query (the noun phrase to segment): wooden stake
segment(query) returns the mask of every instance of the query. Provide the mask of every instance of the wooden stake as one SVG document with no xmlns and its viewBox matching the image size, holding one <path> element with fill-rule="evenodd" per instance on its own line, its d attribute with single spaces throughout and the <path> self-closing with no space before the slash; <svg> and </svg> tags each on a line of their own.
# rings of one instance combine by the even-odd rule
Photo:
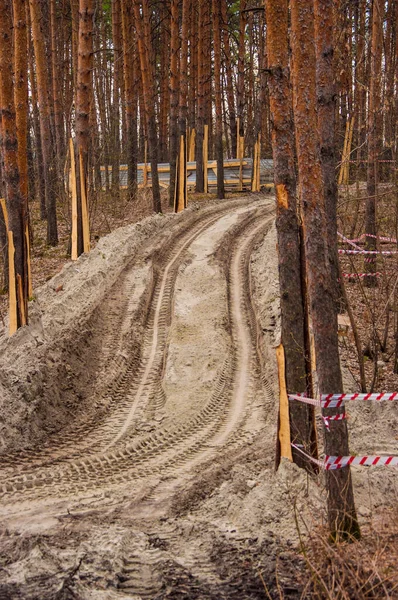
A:
<svg viewBox="0 0 398 600">
<path fill-rule="evenodd" d="M 18 327 L 17 308 L 16 284 L 15 271 L 15 266 L 14 261 L 15 249 L 13 241 L 13 232 L 8 230 L 8 252 L 9 274 L 9 336 L 11 336 L 16 332 Z"/>
<path fill-rule="evenodd" d="M 20 316 L 21 326 L 25 326 L 26 324 L 26 314 L 24 296 L 23 292 L 22 279 L 20 275 L 21 274 L 17 274 L 16 279 L 17 283 L 18 301 L 19 306 L 20 310 Z"/>
<path fill-rule="evenodd" d="M 71 210 L 72 214 L 72 221 L 71 244 L 71 260 L 77 260 L 78 256 L 78 221 L 77 198 L 77 189 L 76 172 L 75 155 L 74 146 L 72 138 L 70 138 L 70 146 L 71 168 L 71 175 L 70 180 L 72 200 Z"/>
<path fill-rule="evenodd" d="M 178 195 L 177 208 L 176 212 L 181 212 L 185 208 L 186 204 L 186 173 L 185 150 L 185 145 L 184 136 L 180 135 L 180 146 L 177 170 L 178 168 Z"/>
<path fill-rule="evenodd" d="M 1 198 L 0 201 L 3 213 L 6 229 L 7 233 L 8 231 L 8 213 L 5 200 L 4 198 Z"/>
<path fill-rule="evenodd" d="M 252 172 L 252 192 L 260 192 L 260 181 L 259 177 L 260 173 L 259 174 L 260 168 L 260 160 L 259 162 L 260 154 L 259 146 L 260 144 L 260 136 L 258 136 L 257 140 L 254 145 L 253 167 Z"/>
<path fill-rule="evenodd" d="M 286 386 L 285 373 L 285 357 L 283 345 L 281 343 L 276 350 L 276 355 L 278 368 L 279 388 L 280 392 L 279 401 L 279 426 L 278 437 L 280 444 L 280 451 L 281 457 L 288 458 L 291 462 L 293 459 L 292 455 L 289 414 L 289 403 Z"/>
<path fill-rule="evenodd" d="M 349 181 L 350 161 L 352 143 L 354 126 L 355 116 L 353 116 L 350 122 L 348 142 L 347 142 L 345 162 L 344 180 L 343 181 L 344 184 L 348 185 Z"/>
<path fill-rule="evenodd" d="M 350 123 L 347 119 L 346 126 L 344 142 L 342 157 L 338 180 L 338 185 L 341 185 L 343 182 L 345 168 L 346 152 L 349 135 L 349 127 Z"/>
<path fill-rule="evenodd" d="M 204 130 L 203 153 L 203 159 L 204 179 L 204 193 L 208 194 L 208 126 L 206 123 L 204 126 Z"/>
<path fill-rule="evenodd" d="M 190 139 L 188 161 L 190 162 L 194 162 L 195 160 L 195 147 L 196 133 L 195 128 L 193 128 L 190 133 Z"/>
<path fill-rule="evenodd" d="M 146 187 L 148 183 L 148 174 L 147 155 L 147 141 L 145 141 L 144 150 L 144 160 L 143 179 L 143 183 L 144 187 Z"/>
<path fill-rule="evenodd" d="M 239 116 L 236 120 L 237 132 L 237 154 L 236 158 L 239 159 L 244 157 L 241 156 L 241 152 L 240 133 L 240 119 Z"/>
<path fill-rule="evenodd" d="M 33 296 L 33 289 L 31 271 L 31 263 L 30 256 L 31 258 L 30 243 L 29 227 L 28 223 L 26 223 L 25 234 L 26 241 L 27 257 L 27 264 L 28 286 L 28 297 L 30 300 Z"/>
<path fill-rule="evenodd" d="M 87 195 L 86 174 L 84 169 L 83 160 L 81 149 L 79 149 L 79 157 L 80 179 L 81 200 L 82 214 L 83 245 L 83 251 L 87 254 L 90 250 L 90 238 L 89 221 L 87 199 Z"/>
</svg>

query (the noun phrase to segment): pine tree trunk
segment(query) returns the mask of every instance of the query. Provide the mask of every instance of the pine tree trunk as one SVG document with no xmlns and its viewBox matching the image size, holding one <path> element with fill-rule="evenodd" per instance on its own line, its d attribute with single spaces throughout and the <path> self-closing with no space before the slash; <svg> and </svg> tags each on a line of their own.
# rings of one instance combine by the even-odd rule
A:
<svg viewBox="0 0 398 600">
<path fill-rule="evenodd" d="M 114 53 L 113 68 L 113 89 L 111 121 L 112 140 L 111 153 L 112 183 L 112 193 L 114 197 L 118 198 L 120 194 L 120 98 L 121 78 L 120 73 L 122 64 L 121 59 L 122 55 L 121 50 L 121 25 L 120 0 L 112 0 L 112 32 Z"/>
<path fill-rule="evenodd" d="M 324 186 L 324 197 L 326 216 L 327 235 L 331 276 L 332 291 L 335 299 L 336 310 L 339 309 L 342 301 L 339 281 L 338 255 L 337 248 L 337 211 L 338 191 L 336 178 L 335 119 L 337 104 L 337 97 L 335 85 L 334 50 L 333 28 L 334 23 L 333 14 L 333 2 L 329 0 L 315 0 L 314 4 L 315 10 L 316 71 L 317 89 L 317 121 L 320 140 L 320 152 L 323 182 Z"/>
<path fill-rule="evenodd" d="M 135 74 L 134 71 L 134 54 L 135 44 L 133 24 L 132 6 L 128 0 L 122 0 L 123 49 L 124 86 L 125 92 L 127 135 L 127 153 L 128 175 L 128 196 L 131 201 L 135 197 L 137 185 L 137 95 L 134 83 Z"/>
<path fill-rule="evenodd" d="M 277 215 L 276 222 L 278 241 L 279 280 L 281 304 L 281 340 L 284 348 L 286 365 L 286 381 L 288 393 L 297 393 L 308 392 L 306 382 L 305 336 L 304 325 L 304 303 L 302 286 L 300 242 L 296 184 L 294 134 L 289 66 L 288 23 L 288 0 L 266 0 L 268 67 L 271 112 L 273 128 L 272 132 L 274 167 L 274 176 L 277 205 Z M 308 405 L 295 402 L 290 405 L 291 436 L 293 443 L 302 445 L 306 453 L 311 455 L 311 431 L 313 412 Z M 313 470 L 310 462 L 301 454 L 293 449 L 294 462 L 300 466 Z"/>
<path fill-rule="evenodd" d="M 82 254 L 85 250 L 84 245 L 82 215 L 82 196 L 81 192 L 82 186 L 86 190 L 85 194 L 87 198 L 88 160 L 90 136 L 90 119 L 92 92 L 93 44 L 93 27 L 94 5 L 93 0 L 80 0 L 79 5 L 79 26 L 78 49 L 78 65 L 76 99 L 76 121 L 75 125 L 76 143 L 76 159 L 77 171 L 79 175 L 78 196 L 78 255 Z M 80 154 L 82 158 L 82 172 L 84 181 L 80 181 L 80 170 L 79 166 Z"/>
<path fill-rule="evenodd" d="M 222 72 L 221 71 L 221 33 L 220 4 L 219 0 L 213 0 L 213 24 L 214 46 L 214 77 L 215 99 L 216 130 L 215 137 L 215 143 L 217 166 L 217 197 L 220 199 L 225 199 L 224 178 L 223 153 L 222 110 L 221 85 Z"/>
<path fill-rule="evenodd" d="M 41 9 L 41 3 L 37 0 L 29 0 L 34 52 L 36 60 L 37 88 L 39 106 L 41 142 L 43 159 L 45 190 L 47 221 L 47 244 L 54 246 L 58 244 L 58 239 L 56 205 L 56 200 L 54 180 L 55 176 L 55 165 L 54 146 L 51 131 L 51 125 L 50 94 L 48 82 L 47 59 L 43 27 L 43 17 Z"/>
<path fill-rule="evenodd" d="M 339 359 L 337 320 L 331 283 L 331 276 L 326 243 L 326 221 L 321 166 L 318 142 L 316 114 L 316 85 L 313 5 L 306 0 L 294 0 L 291 4 L 291 33 L 293 89 L 293 101 L 298 165 L 300 185 L 300 198 L 304 230 L 304 238 L 307 269 L 309 302 L 313 328 L 319 389 L 320 394 L 342 392 L 342 382 Z M 327 471 L 328 512 L 329 526 L 333 537 L 359 536 L 359 530 L 355 509 L 350 468 L 346 467 L 335 471 Z M 343 421 L 331 421 L 330 432 L 325 431 L 325 454 L 330 455 L 348 455 L 348 439 L 347 422 Z M 342 409 L 330 409 L 332 413 Z"/>
<path fill-rule="evenodd" d="M 204 47 L 205 41 L 205 14 L 206 16 L 205 6 L 206 0 L 199 0 L 198 33 L 197 53 L 198 59 L 198 75 L 197 98 L 197 114 L 196 147 L 195 151 L 196 155 L 196 193 L 204 193 L 204 174 L 203 151 L 204 136 L 205 114 L 205 86 L 206 82 L 205 59 L 205 51 Z"/>
<path fill-rule="evenodd" d="M 17 129 L 13 77 L 14 68 L 13 64 L 12 15 L 12 5 L 11 0 L 4 0 L 0 12 L 0 105 L 3 166 L 2 171 L 5 187 L 5 192 L 8 215 L 8 232 L 9 252 L 11 242 L 15 249 L 13 264 L 14 279 L 10 281 L 9 289 L 10 305 L 10 334 L 14 333 L 16 328 L 25 325 L 28 319 L 27 310 L 28 275 L 26 232 L 26 209 L 25 200 L 21 192 L 20 180 Z M 16 319 L 14 323 L 12 317 L 14 310 L 12 304 L 12 297 L 16 296 Z M 16 51 L 21 52 L 20 42 L 17 31 Z M 16 15 L 21 15 L 20 7 L 16 7 Z M 21 56 L 17 62 L 21 65 Z"/>
<path fill-rule="evenodd" d="M 145 1 L 142 6 L 143 18 L 140 14 L 140 0 L 134 0 L 134 11 L 140 61 L 142 83 L 148 139 L 151 167 L 153 203 L 153 208 L 155 212 L 161 212 L 160 188 L 159 186 L 158 169 L 157 146 L 158 142 L 157 133 L 155 107 L 155 93 L 153 77 L 153 55 L 150 34 L 150 27 L 148 7 Z"/>
<path fill-rule="evenodd" d="M 180 46 L 179 27 L 179 0 L 171 0 L 171 16 L 170 39 L 170 47 L 171 49 L 170 58 L 170 150 L 169 154 L 170 170 L 169 203 L 173 205 L 174 201 L 176 178 L 176 169 L 178 150 L 178 111 L 179 89 L 179 50 Z"/>
<path fill-rule="evenodd" d="M 384 0 L 373 0 L 372 23 L 371 62 L 368 122 L 367 133 L 368 145 L 367 190 L 365 231 L 367 235 L 365 248 L 369 251 L 376 251 L 376 216 L 377 194 L 379 149 L 380 129 L 381 70 L 383 35 L 382 31 L 384 12 Z M 371 255 L 365 258 L 365 273 L 376 273 L 376 257 Z M 377 287 L 377 277 L 368 275 L 365 279 L 365 285 L 369 287 Z"/>
<path fill-rule="evenodd" d="M 222 0 L 221 5 L 223 25 L 224 60 L 226 75 L 226 88 L 228 107 L 230 128 L 231 146 L 231 154 L 234 159 L 237 155 L 237 130 L 236 115 L 234 94 L 233 87 L 233 78 L 231 60 L 231 52 L 229 36 L 228 19 L 228 11 L 227 0 Z"/>
</svg>

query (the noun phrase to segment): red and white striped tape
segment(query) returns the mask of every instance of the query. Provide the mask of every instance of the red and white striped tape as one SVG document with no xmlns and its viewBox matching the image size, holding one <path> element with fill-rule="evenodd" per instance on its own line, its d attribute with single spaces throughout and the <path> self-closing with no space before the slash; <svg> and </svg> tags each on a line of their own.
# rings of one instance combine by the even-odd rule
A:
<svg viewBox="0 0 398 600">
<path fill-rule="evenodd" d="M 379 236 L 371 234 L 363 233 L 357 238 L 349 240 L 352 243 L 357 243 L 362 241 L 368 237 L 379 240 L 380 241 L 392 243 L 397 243 L 397 239 L 390 237 L 383 236 Z"/>
<path fill-rule="evenodd" d="M 323 407 L 326 407 L 326 402 L 342 401 L 349 400 L 372 401 L 392 401 L 398 399 L 398 392 L 390 393 L 385 392 L 383 393 L 353 393 L 331 394 L 322 394 L 321 399 Z"/>
<path fill-rule="evenodd" d="M 288 396 L 289 400 L 295 400 L 323 408 L 335 408 L 343 405 L 346 400 L 378 401 L 376 402 L 385 401 L 392 401 L 398 398 L 398 392 L 392 393 L 375 393 L 331 394 L 325 394 L 321 395 L 321 399 L 316 399 L 308 398 L 300 394 L 289 394 Z"/>
<path fill-rule="evenodd" d="M 315 459 L 297 445 L 292 443 L 292 447 L 305 456 L 309 460 L 320 467 L 326 470 L 336 470 L 350 465 L 357 466 L 398 466 L 398 456 L 377 456 L 373 455 L 361 456 L 332 456 L 326 455 L 323 460 Z"/>
<path fill-rule="evenodd" d="M 300 394 L 288 394 L 289 401 L 290 400 L 297 400 L 303 403 L 309 404 L 315 406 L 321 407 L 321 403 L 320 400 L 316 399 L 308 398 L 303 394 L 298 393 Z"/>
<path fill-rule="evenodd" d="M 342 234 L 338 232 L 337 233 L 337 234 L 343 241 L 344 242 L 354 247 L 355 249 L 362 250 L 360 247 L 355 244 L 354 240 L 351 240 L 346 237 Z"/>
<path fill-rule="evenodd" d="M 377 272 L 373 273 L 344 273 L 341 275 L 345 278 L 362 278 L 370 276 L 378 277 L 382 276 L 382 273 L 380 272 Z"/>
<path fill-rule="evenodd" d="M 338 253 L 341 254 L 347 254 L 351 255 L 362 254 L 375 255 L 379 254 L 384 255 L 393 255 L 398 253 L 398 251 L 396 250 L 387 250 L 383 251 L 373 250 L 361 250 L 363 249 L 358 250 L 342 249 L 338 249 Z"/>
<path fill-rule="evenodd" d="M 325 456 L 324 461 L 324 468 L 327 470 L 333 470 L 345 467 L 349 465 L 368 466 L 398 466 L 398 456 L 379 456 L 370 455 L 366 456 Z"/>
<path fill-rule="evenodd" d="M 347 416 L 345 412 L 339 414 L 331 416 L 326 416 L 322 415 L 322 418 L 325 426 L 327 430 L 330 430 L 330 421 L 339 421 L 344 420 L 348 417 Z"/>
</svg>

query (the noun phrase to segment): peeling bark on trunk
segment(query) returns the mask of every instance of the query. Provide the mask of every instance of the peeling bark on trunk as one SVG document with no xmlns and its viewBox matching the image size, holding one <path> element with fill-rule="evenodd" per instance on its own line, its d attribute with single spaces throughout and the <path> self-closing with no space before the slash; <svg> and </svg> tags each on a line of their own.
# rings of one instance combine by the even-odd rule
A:
<svg viewBox="0 0 398 600">
<path fill-rule="evenodd" d="M 170 140 L 170 175 L 169 198 L 169 202 L 172 207 L 174 201 L 176 177 L 176 169 L 178 150 L 178 110 L 179 88 L 180 81 L 179 72 L 179 51 L 180 47 L 179 28 L 179 0 L 171 0 L 171 13 L 170 42 L 171 53 L 170 54 L 170 132 L 169 136 Z"/>
<path fill-rule="evenodd" d="M 128 196 L 131 201 L 135 197 L 137 185 L 137 93 L 135 89 L 134 82 L 135 75 L 134 70 L 134 56 L 135 42 L 134 37 L 132 7 L 128 0 L 122 0 L 123 49 L 124 84 L 125 94 L 127 133 L 127 153 L 128 175 Z"/>
<path fill-rule="evenodd" d="M 93 26 L 94 4 L 93 0 L 80 0 L 79 5 L 78 69 L 77 80 L 76 107 L 76 157 L 77 171 L 80 178 L 79 163 L 79 155 L 81 154 L 83 163 L 84 183 L 79 180 L 78 191 L 78 256 L 84 252 L 83 234 L 81 185 L 85 186 L 87 191 L 88 160 L 90 137 L 90 118 L 92 91 L 91 93 L 92 79 L 93 57 Z"/>
<path fill-rule="evenodd" d="M 144 1 L 142 8 L 143 16 L 140 15 L 141 5 L 140 0 L 134 0 L 134 11 L 141 71 L 142 83 L 149 148 L 151 163 L 153 206 L 155 212 L 161 212 L 160 192 L 158 175 L 157 132 L 155 109 L 155 94 L 153 76 L 153 68 L 148 7 Z"/>
<path fill-rule="evenodd" d="M 300 188 L 300 198 L 304 229 L 304 237 L 308 282 L 308 292 L 314 336 L 319 393 L 342 393 L 342 382 L 339 359 L 337 320 L 331 283 L 330 267 L 326 243 L 326 223 L 321 165 L 319 152 L 316 117 L 316 85 L 313 5 L 306 0 L 295 0 L 290 2 L 291 12 L 291 28 L 293 99 L 297 154 Z M 350 469 L 346 467 L 335 471 L 327 471 L 326 475 L 328 498 L 328 513 L 329 525 L 333 538 L 359 536 L 359 528 L 356 515 Z M 348 439 L 347 422 L 343 421 L 331 421 L 330 432 L 325 431 L 325 453 L 331 455 L 348 455 Z M 330 409 L 333 413 L 342 409 Z"/>
<path fill-rule="evenodd" d="M 215 99 L 215 114 L 216 118 L 215 137 L 215 145 L 217 165 L 217 196 L 220 200 L 225 198 L 224 179 L 223 152 L 222 125 L 222 110 L 221 87 L 221 31 L 220 4 L 219 0 L 213 0 L 213 24 L 214 46 L 214 77 Z"/>
<path fill-rule="evenodd" d="M 12 5 L 11 0 L 4 0 L 0 12 L 0 107 L 3 163 L 2 167 L 8 216 L 8 234 L 9 248 L 12 240 L 15 250 L 13 263 L 14 281 L 10 280 L 9 293 L 10 299 L 16 296 L 16 327 L 21 327 L 27 323 L 27 308 L 28 276 L 26 230 L 26 211 L 24 198 L 21 192 L 18 153 L 18 146 L 13 78 L 14 68 L 13 64 L 12 19 Z M 10 314 L 10 333 L 14 333 L 12 326 Z"/>
<path fill-rule="evenodd" d="M 383 37 L 382 28 L 384 12 L 384 0 L 373 0 L 372 23 L 371 62 L 369 100 L 368 125 L 367 132 L 368 146 L 367 189 L 365 233 L 376 237 L 376 216 L 377 194 L 379 149 L 380 129 L 381 71 Z M 376 273 L 376 257 L 371 255 L 365 259 L 364 269 L 365 273 Z M 370 251 L 376 250 L 376 238 L 367 236 L 365 248 Z M 367 276 L 364 282 L 367 287 L 377 287 L 377 277 Z"/>
<path fill-rule="evenodd" d="M 289 393 L 309 392 L 306 383 L 306 370 L 303 291 L 302 286 L 299 223 L 297 209 L 296 177 L 294 159 L 294 129 L 290 83 L 288 35 L 288 0 L 266 0 L 268 68 L 268 75 L 272 124 L 272 137 L 277 213 L 276 223 L 278 240 L 278 253 L 282 327 L 281 338 L 285 353 L 286 363 L 286 385 Z M 313 412 L 308 405 L 295 402 L 290 405 L 291 436 L 293 443 L 303 445 L 305 452 L 311 455 L 311 436 Z M 301 454 L 293 449 L 294 462 L 312 472 L 312 464 Z"/>
<path fill-rule="evenodd" d="M 36 60 L 37 88 L 40 118 L 40 129 L 44 171 L 45 190 L 47 221 L 47 240 L 48 244 L 54 246 L 58 244 L 57 220 L 56 207 L 56 200 L 54 180 L 55 172 L 55 161 L 54 148 L 51 130 L 50 92 L 49 91 L 47 65 L 47 59 L 43 27 L 43 17 L 41 9 L 41 1 L 37 0 L 29 0 L 34 52 Z"/>
<path fill-rule="evenodd" d="M 315 0 L 314 4 L 315 10 L 316 71 L 317 89 L 317 119 L 320 141 L 320 154 L 324 189 L 324 193 L 329 259 L 330 263 L 332 291 L 335 299 L 336 310 L 341 309 L 342 297 L 339 281 L 337 242 L 337 209 L 338 191 L 336 177 L 336 162 L 335 143 L 336 113 L 337 99 L 335 83 L 333 24 L 333 0 Z"/>
</svg>

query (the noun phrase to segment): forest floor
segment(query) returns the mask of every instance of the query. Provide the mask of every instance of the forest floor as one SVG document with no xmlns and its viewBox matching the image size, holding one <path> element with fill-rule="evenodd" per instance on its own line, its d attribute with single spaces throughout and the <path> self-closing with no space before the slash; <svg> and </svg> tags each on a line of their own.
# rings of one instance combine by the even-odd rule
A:
<svg viewBox="0 0 398 600">
<path fill-rule="evenodd" d="M 0 599 L 158 599 L 332 598 L 394 597 L 396 549 L 398 540 L 397 475 L 395 468 L 353 469 L 357 508 L 364 536 L 360 544 L 332 548 L 323 535 L 326 509 L 323 473 L 313 479 L 285 460 L 275 473 L 278 394 L 275 348 L 279 343 L 279 295 L 273 196 L 252 194 L 223 201 L 194 201 L 184 213 L 152 216 L 129 225 L 151 211 L 146 197 L 138 211 L 115 203 L 113 215 L 97 206 L 96 248 L 59 270 L 65 260 L 68 232 L 64 225 L 61 250 L 35 244 L 34 277 L 39 286 L 30 305 L 30 324 L 8 340 L 5 327 L 0 333 Z M 352 453 L 397 453 L 397 412 L 394 406 L 349 406 Z M 345 353 L 342 341 L 342 359 L 347 390 L 355 388 L 350 355 Z M 347 595 L 337 595 L 345 576 Z M 43 272 L 43 257 L 54 271 Z M 37 233 L 43 225 L 34 222 Z"/>
</svg>

